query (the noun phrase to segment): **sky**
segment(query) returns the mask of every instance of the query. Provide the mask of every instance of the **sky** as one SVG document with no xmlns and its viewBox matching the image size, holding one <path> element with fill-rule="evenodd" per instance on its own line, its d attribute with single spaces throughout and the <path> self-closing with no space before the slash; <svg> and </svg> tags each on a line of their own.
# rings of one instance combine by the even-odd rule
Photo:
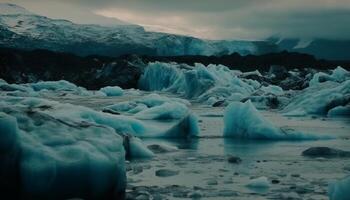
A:
<svg viewBox="0 0 350 200">
<path fill-rule="evenodd" d="M 228 39 L 261 40 L 274 36 L 285 38 L 299 38 L 306 41 L 317 38 L 334 39 L 350 39 L 350 0 L 0 0 L 0 2 L 14 3 L 22 6 L 33 12 L 53 18 L 67 19 L 77 23 L 95 23 L 109 25 L 123 21 L 144 26 L 147 30 L 189 35 L 209 39 Z"/>
</svg>

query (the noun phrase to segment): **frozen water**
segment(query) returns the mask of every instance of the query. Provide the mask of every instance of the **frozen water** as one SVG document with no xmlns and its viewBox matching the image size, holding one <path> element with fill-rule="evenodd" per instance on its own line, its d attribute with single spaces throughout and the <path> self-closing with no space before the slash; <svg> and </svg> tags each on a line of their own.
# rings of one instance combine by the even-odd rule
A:
<svg viewBox="0 0 350 200">
<path fill-rule="evenodd" d="M 60 105 L 56 103 L 34 98 L 2 98 L 0 107 L 1 113 L 0 121 L 1 137 L 1 147 L 5 161 L 0 164 L 2 169 L 7 166 L 19 166 L 18 171 L 7 170 L 14 173 L 11 178 L 19 176 L 17 187 L 20 187 L 21 195 L 38 198 L 72 198 L 76 196 L 90 198 L 100 198 L 111 195 L 112 196 L 124 192 L 126 183 L 124 160 L 124 149 L 122 143 L 122 139 L 113 129 L 79 119 L 59 117 L 53 112 L 65 112 L 69 113 L 79 111 L 72 106 Z M 20 156 L 15 151 L 21 151 Z M 5 159 L 11 157 L 11 159 Z"/>
<path fill-rule="evenodd" d="M 122 112 L 130 114 L 134 114 L 134 117 L 138 119 L 159 120 L 164 120 L 181 119 L 187 116 L 190 112 L 187 106 L 191 104 L 188 101 L 176 98 L 170 98 L 158 95 L 159 94 L 151 94 L 142 98 L 132 101 L 127 101 L 108 106 L 104 108 L 105 111 L 118 112 Z"/>
<path fill-rule="evenodd" d="M 122 96 L 124 91 L 123 90 L 123 89 L 117 86 L 106 86 L 108 87 L 104 87 L 100 89 L 100 92 L 102 92 L 106 94 L 106 96 Z"/>
<path fill-rule="evenodd" d="M 343 82 L 350 79 L 350 72 L 339 66 L 336 69 L 332 70 L 332 73 L 330 75 L 323 72 L 319 72 L 314 74 L 313 78 L 310 80 L 309 84 L 310 86 L 314 86 L 320 83 L 321 82 L 329 81 L 338 82 Z"/>
<path fill-rule="evenodd" d="M 332 200 L 348 200 L 350 196 L 350 189 L 349 191 L 350 185 L 350 176 L 348 176 L 340 180 L 334 182 L 329 185 L 329 199 Z"/>
<path fill-rule="evenodd" d="M 225 110 L 224 115 L 224 137 L 230 137 L 244 139 L 259 139 L 282 140 L 291 140 L 314 139 L 318 139 L 319 137 L 315 135 L 302 133 L 294 130 L 275 127 L 273 124 L 261 116 L 261 115 L 250 101 L 244 103 L 238 102 L 234 102 L 228 105 Z"/>
<path fill-rule="evenodd" d="M 134 137 L 130 137 L 129 140 L 129 145 L 127 154 L 131 159 L 140 158 L 150 158 L 154 156 L 153 152 L 148 149 L 142 142 L 139 138 Z"/>
<path fill-rule="evenodd" d="M 284 93 L 283 89 L 281 87 L 273 85 L 269 85 L 269 86 L 264 87 L 266 86 L 261 87 L 261 89 L 264 93 L 268 94 L 279 95 L 283 95 Z"/>
<path fill-rule="evenodd" d="M 257 188 L 267 188 L 271 185 L 270 184 L 267 178 L 267 177 L 257 177 L 259 178 L 251 179 L 247 185 L 248 187 Z"/>
<path fill-rule="evenodd" d="M 78 87 L 74 84 L 64 80 L 59 80 L 61 81 L 43 81 L 35 83 L 31 83 L 30 85 L 35 91 L 46 90 L 52 90 L 56 91 L 59 90 L 68 91 L 72 91 L 77 90 Z"/>
<path fill-rule="evenodd" d="M 299 114 L 303 115 L 308 114 L 323 115 L 327 115 L 328 111 L 338 106 L 343 106 L 349 103 L 350 99 L 350 80 L 341 83 L 331 82 L 324 82 L 305 89 L 301 93 L 294 97 L 291 101 L 282 111 L 288 115 L 294 115 Z"/>
<path fill-rule="evenodd" d="M 139 119 L 156 119 L 161 120 L 176 119 L 180 119 L 185 117 L 189 112 L 188 108 L 183 104 L 179 103 L 164 103 L 164 104 L 147 109 L 146 109 L 135 114 L 135 117 Z"/>
<path fill-rule="evenodd" d="M 236 73 L 225 66 L 221 65 L 212 65 L 205 66 L 201 64 L 197 64 L 193 67 L 186 65 L 181 65 L 174 63 L 164 63 L 157 62 L 153 63 L 150 63 L 146 68 L 144 73 L 139 80 L 139 87 L 142 89 L 151 91 L 155 90 L 164 91 L 180 94 L 189 99 L 196 99 L 201 102 L 210 101 L 208 102 L 213 102 L 213 97 L 217 100 L 221 100 L 225 98 L 230 98 L 233 94 L 232 98 L 237 99 L 238 96 L 247 96 L 260 86 L 258 82 L 246 79 L 242 80 L 237 77 Z"/>
<path fill-rule="evenodd" d="M 350 117 L 350 105 L 346 105 L 348 106 L 339 106 L 335 107 L 328 111 L 328 116 L 331 117 Z"/>
<path fill-rule="evenodd" d="M 2 177 L 15 177 L 19 151 L 25 152 L 21 166 L 21 172 L 28 174 L 22 179 L 25 193 L 46 199 L 59 195 L 64 199 L 72 197 L 100 198 L 107 188 L 120 188 L 114 177 L 126 177 L 122 174 L 106 176 L 110 173 L 121 172 L 120 166 L 115 159 L 124 151 L 122 138 L 130 134 L 138 137 L 130 137 L 128 150 L 131 161 L 125 163 L 129 169 L 140 168 L 141 172 L 133 170 L 127 171 L 130 189 L 126 192 L 138 194 L 142 192 L 153 198 L 176 196 L 188 197 L 195 191 L 200 191 L 201 197 L 211 199 L 229 199 L 234 197 L 238 199 L 263 198 L 277 199 L 284 193 L 294 193 L 301 198 L 323 199 L 327 193 L 325 187 L 330 179 L 342 177 L 347 173 L 348 158 L 316 159 L 301 157 L 301 152 L 313 146 L 335 146 L 345 151 L 349 151 L 348 136 L 347 130 L 349 125 L 347 117 L 329 119 L 325 116 L 338 116 L 348 105 L 346 101 L 348 93 L 346 81 L 340 82 L 334 81 L 322 82 L 303 91 L 286 91 L 282 94 L 278 88 L 247 79 L 242 78 L 242 73 L 230 70 L 226 85 L 214 80 L 214 86 L 200 95 L 189 100 L 174 97 L 185 97 L 186 89 L 176 95 L 172 94 L 166 89 L 158 94 L 150 94 L 144 91 L 125 90 L 123 96 L 107 97 L 91 91 L 79 92 L 79 88 L 74 90 L 45 89 L 35 92 L 29 84 L 11 85 L 0 81 L 0 130 L 6 130 L 2 127 L 17 127 L 6 133 L 1 132 L 1 138 L 9 138 L 0 141 L 1 147 L 7 151 L 6 155 L 1 155 L 0 171 Z M 223 107 L 212 107 L 201 103 L 212 105 L 223 99 L 222 105 L 227 105 L 231 101 L 239 101 L 254 98 L 258 101 L 265 101 L 269 97 L 277 97 L 280 102 L 291 101 L 288 114 L 303 114 L 304 118 L 283 117 L 275 110 L 256 110 L 252 103 L 236 103 L 240 106 L 227 107 L 223 121 Z M 345 99 L 344 104 L 337 101 L 323 105 L 328 110 L 323 117 L 310 117 L 308 108 L 318 104 L 318 98 L 328 102 L 326 95 L 321 98 L 317 95 L 325 91 L 330 94 L 339 93 L 339 99 Z M 270 180 L 278 180 L 282 184 L 269 184 L 270 189 L 261 196 L 259 190 L 245 187 L 252 176 L 257 177 L 265 176 Z M 168 169 L 179 173 L 170 177 L 156 177 L 155 172 L 161 169 Z M 242 162 L 234 166 L 226 161 L 229 154 L 241 157 Z M 180 65 L 178 69 L 182 75 L 196 68 Z M 329 133 L 337 139 L 329 140 L 287 141 L 292 140 L 328 138 Z M 223 129 L 232 131 L 222 139 Z M 207 186 L 208 180 L 215 180 L 216 185 Z M 200 79 L 211 80 L 207 75 L 203 73 Z M 29 183 L 37 177 L 32 174 L 40 176 L 37 183 Z M 237 140 L 237 138 L 254 139 L 268 139 L 266 140 Z M 154 159 L 139 159 L 134 162 L 133 158 L 149 158 L 153 155 Z M 29 93 L 35 94 L 38 98 L 28 98 Z M 311 132 L 319 135 L 304 134 Z M 50 189 L 51 197 L 46 193 Z M 70 183 L 65 182 L 68 176 Z M 144 117 L 136 117 L 146 113 Z M 304 103 L 297 104 L 297 100 Z"/>
</svg>

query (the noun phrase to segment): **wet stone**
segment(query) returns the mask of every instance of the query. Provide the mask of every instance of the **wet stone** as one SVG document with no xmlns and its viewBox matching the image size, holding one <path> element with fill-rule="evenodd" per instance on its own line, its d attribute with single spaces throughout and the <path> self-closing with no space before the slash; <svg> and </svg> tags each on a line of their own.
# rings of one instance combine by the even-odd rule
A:
<svg viewBox="0 0 350 200">
<path fill-rule="evenodd" d="M 349 151 L 345 151 L 338 149 L 326 147 L 312 147 L 302 152 L 303 157 L 304 156 L 315 157 L 350 157 L 350 153 Z"/>
<path fill-rule="evenodd" d="M 270 182 L 273 184 L 279 184 L 281 182 L 277 179 L 274 179 Z"/>
<path fill-rule="evenodd" d="M 238 164 L 242 162 L 241 158 L 240 158 L 236 156 L 232 156 L 232 155 L 228 157 L 228 162 L 231 163 Z"/>
<path fill-rule="evenodd" d="M 161 170 L 157 170 L 155 173 L 156 176 L 161 177 L 166 177 L 178 175 L 179 172 L 177 171 L 166 169 L 159 169 Z"/>
</svg>

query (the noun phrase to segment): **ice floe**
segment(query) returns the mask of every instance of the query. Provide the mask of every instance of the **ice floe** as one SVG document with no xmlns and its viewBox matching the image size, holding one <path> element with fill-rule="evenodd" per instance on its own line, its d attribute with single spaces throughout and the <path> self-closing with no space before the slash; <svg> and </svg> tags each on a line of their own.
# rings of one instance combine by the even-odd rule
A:
<svg viewBox="0 0 350 200">
<path fill-rule="evenodd" d="M 224 115 L 224 137 L 229 137 L 243 139 L 257 139 L 280 140 L 295 140 L 312 139 L 329 138 L 315 135 L 303 133 L 295 130 L 277 127 L 263 117 L 250 101 L 248 101 L 244 103 L 238 102 L 234 102 L 228 105 L 225 110 Z"/>
<path fill-rule="evenodd" d="M 157 90 L 162 91 L 166 91 L 179 94 L 190 99 L 195 99 L 200 102 L 204 102 L 208 101 L 210 103 L 228 98 L 236 99 L 246 97 L 261 85 L 256 81 L 248 79 L 243 80 L 237 77 L 236 73 L 225 66 L 221 65 L 211 65 L 205 66 L 201 64 L 195 64 L 195 66 L 181 65 L 174 63 L 164 63 L 156 62 L 154 63 L 149 63 L 139 81 L 139 87 L 142 89 L 152 91 Z"/>
<path fill-rule="evenodd" d="M 311 87 L 307 88 L 300 93 L 293 97 L 291 101 L 282 111 L 286 116 L 293 116 L 310 114 L 319 115 L 327 115 L 330 110 L 338 106 L 344 106 L 350 103 L 350 79 L 341 83 L 333 82 L 329 82 L 331 81 L 320 83 Z M 335 110 L 331 112 L 336 112 Z"/>
<path fill-rule="evenodd" d="M 260 177 L 253 179 L 251 179 L 247 185 L 248 187 L 257 188 L 269 188 L 270 186 L 270 184 L 267 178 L 267 177 L 262 176 L 264 177 Z"/>
<path fill-rule="evenodd" d="M 117 86 L 107 86 L 102 88 L 99 91 L 104 93 L 106 96 L 122 96 L 124 92 L 123 89 Z"/>
<path fill-rule="evenodd" d="M 102 198 L 107 197 L 116 198 L 118 193 L 121 194 L 125 191 L 126 182 L 124 162 L 124 149 L 122 143 L 122 139 L 113 129 L 84 121 L 74 121 L 57 118 L 44 110 L 54 109 L 50 103 L 36 99 L 27 99 L 13 98 L 11 99 L 1 99 L 0 112 L 1 153 L 2 160 L 0 169 L 9 173 L 6 178 L 13 182 L 13 189 L 19 191 L 21 196 L 30 198 L 41 199 L 48 199 L 52 198 L 59 199 L 73 198 L 78 196 L 82 198 Z M 16 176 L 18 179 L 13 180 Z"/>
<path fill-rule="evenodd" d="M 314 86 L 320 83 L 328 81 L 339 82 L 343 82 L 350 79 L 350 72 L 339 66 L 335 69 L 331 71 L 333 72 L 330 74 L 325 73 L 323 72 L 319 72 L 315 73 L 309 83 L 309 86 Z"/>
</svg>

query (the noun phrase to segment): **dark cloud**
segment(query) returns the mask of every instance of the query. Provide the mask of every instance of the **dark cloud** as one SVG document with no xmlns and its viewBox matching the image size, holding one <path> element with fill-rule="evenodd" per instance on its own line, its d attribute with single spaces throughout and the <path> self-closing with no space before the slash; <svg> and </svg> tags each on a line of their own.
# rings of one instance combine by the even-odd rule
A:
<svg viewBox="0 0 350 200">
<path fill-rule="evenodd" d="M 57 18 L 64 18 L 82 23 L 105 23 L 108 21 L 101 16 L 118 18 L 122 20 L 143 25 L 150 30 L 155 30 L 185 34 L 190 34 L 195 36 L 219 39 L 262 39 L 274 35 L 279 35 L 283 37 L 299 37 L 305 40 L 315 38 L 344 39 L 350 39 L 350 0 L 122 0 L 49 0 L 14 0 L 13 2 L 24 6 L 35 12 Z"/>
</svg>

